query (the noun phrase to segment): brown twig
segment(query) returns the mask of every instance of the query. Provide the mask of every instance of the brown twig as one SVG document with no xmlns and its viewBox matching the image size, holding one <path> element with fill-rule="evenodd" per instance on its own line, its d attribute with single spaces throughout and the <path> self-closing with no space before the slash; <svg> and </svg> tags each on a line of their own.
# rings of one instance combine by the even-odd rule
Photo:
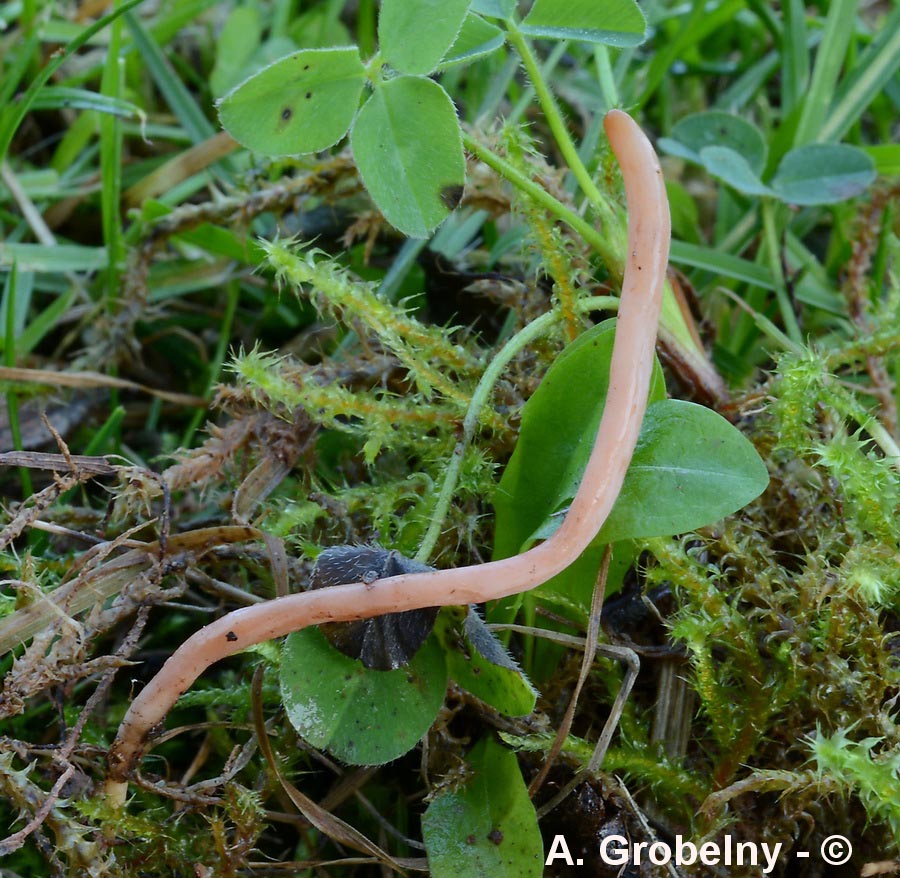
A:
<svg viewBox="0 0 900 878">
<path fill-rule="evenodd" d="M 75 769 L 73 765 L 69 764 L 59 776 L 44 801 L 26 826 L 0 841 L 0 857 L 8 856 L 20 848 L 31 834 L 40 828 L 58 799 L 63 788 L 66 783 L 74 773 Z"/>
</svg>

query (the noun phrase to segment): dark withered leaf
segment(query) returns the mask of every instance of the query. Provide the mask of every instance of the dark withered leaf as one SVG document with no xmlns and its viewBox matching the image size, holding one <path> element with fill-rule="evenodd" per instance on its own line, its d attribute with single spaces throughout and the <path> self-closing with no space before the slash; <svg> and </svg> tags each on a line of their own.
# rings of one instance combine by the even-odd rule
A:
<svg viewBox="0 0 900 878">
<path fill-rule="evenodd" d="M 432 630 L 440 607 L 435 607 L 396 613 L 352 622 L 326 623 L 319 626 L 331 644 L 348 657 L 361 660 L 367 668 L 377 670 L 394 670 L 408 663 L 423 644 Z M 433 568 L 405 557 L 396 551 L 374 546 L 339 546 L 326 549 L 318 557 L 310 582 L 312 589 L 355 582 L 373 582 L 378 579 L 407 573 L 430 572 Z"/>
<path fill-rule="evenodd" d="M 503 645 L 488 628 L 474 607 L 470 607 L 463 625 L 463 631 L 466 638 L 482 657 L 492 664 L 501 667 L 521 673 L 519 666 L 506 650 Z"/>
</svg>

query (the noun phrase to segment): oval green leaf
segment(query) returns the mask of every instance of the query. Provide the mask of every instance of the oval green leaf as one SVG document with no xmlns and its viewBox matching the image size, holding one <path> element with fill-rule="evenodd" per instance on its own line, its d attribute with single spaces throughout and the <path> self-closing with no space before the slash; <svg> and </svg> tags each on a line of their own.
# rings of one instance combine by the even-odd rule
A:
<svg viewBox="0 0 900 878">
<path fill-rule="evenodd" d="M 700 149 L 700 160 L 708 172 L 728 185 L 745 194 L 757 196 L 764 195 L 773 195 L 772 191 L 765 185 L 743 156 L 732 149 L 724 146 L 707 146 Z"/>
<path fill-rule="evenodd" d="M 552 365 L 538 388 L 523 408 L 521 429 L 516 447 L 499 483 L 494 499 L 496 518 L 494 559 L 517 555 L 526 542 L 545 521 L 569 502 L 574 494 L 591 451 L 606 397 L 616 321 L 608 320 L 588 330 L 567 346 Z M 658 363 L 655 368 L 650 394 L 651 401 L 663 398 L 666 393 Z"/>
<path fill-rule="evenodd" d="M 631 0 L 537 0 L 520 27 L 522 32 L 535 37 L 577 40 L 604 44 L 620 47 L 634 47 L 645 41 L 646 20 L 639 6 Z"/>
<path fill-rule="evenodd" d="M 319 151 L 334 145 L 345 135 L 353 120 L 365 79 L 365 72 L 356 47 L 303 50 L 278 60 L 237 86 L 218 102 L 219 117 L 224 128 L 241 144 L 257 152 L 272 156 L 293 155 Z"/>
<path fill-rule="evenodd" d="M 466 18 L 460 33 L 446 54 L 440 66 L 441 70 L 462 63 L 468 63 L 477 58 L 489 54 L 502 46 L 504 42 L 503 32 L 496 26 L 487 22 L 479 16 L 470 13 Z"/>
<path fill-rule="evenodd" d="M 219 98 L 246 77 L 248 72 L 246 68 L 262 41 L 262 27 L 259 10 L 255 7 L 247 5 L 234 8 L 229 14 L 216 42 L 216 61 L 210 76 L 210 86 L 214 95 Z"/>
<path fill-rule="evenodd" d="M 634 456 L 618 499 L 598 538 L 604 542 L 679 534 L 714 523 L 740 509 L 763 492 L 769 481 L 766 466 L 749 440 L 728 421 L 716 412 L 703 406 L 680 400 L 663 400 L 648 407 Z"/>
<path fill-rule="evenodd" d="M 311 745 L 326 750 L 346 763 L 358 765 L 375 765 L 390 762 L 412 749 L 429 728 L 442 705 L 447 683 L 447 671 L 443 651 L 434 638 L 429 638 L 407 667 L 392 671 L 367 670 L 360 661 L 348 658 L 334 649 L 317 628 L 307 628 L 290 635 L 285 642 L 281 670 L 281 693 L 287 714 L 296 731 Z"/>
<path fill-rule="evenodd" d="M 423 834 L 432 878 L 458 878 L 474 876 L 490 876 L 494 878 L 539 878 L 543 870 L 543 846 L 536 816 L 514 754 L 491 737 L 478 742 L 466 758 L 470 769 L 466 782 L 439 795 L 432 801 L 422 819 Z"/>
<path fill-rule="evenodd" d="M 761 494 L 768 484 L 768 471 L 752 444 L 737 429 L 718 413 L 699 405 L 679 400 L 662 400 L 648 407 L 633 458 L 618 498 L 597 539 L 603 544 L 621 540 L 665 536 L 687 532 L 716 522 L 741 508 Z M 548 517 L 528 542 L 547 538 L 558 528 L 560 516 Z"/>
<path fill-rule="evenodd" d="M 448 215 L 464 183 L 465 167 L 460 128 L 452 101 L 440 85 L 427 78 L 404 76 L 380 84 L 360 112 L 351 132 L 351 145 L 358 169 L 371 196 L 388 221 L 409 237 L 427 237 Z"/>
<path fill-rule="evenodd" d="M 771 183 L 772 188 L 783 201 L 798 205 L 820 205 L 836 203 L 860 194 L 874 181 L 877 172 L 870 156 L 856 147 L 840 144 L 814 143 L 792 150 L 783 158 Z"/>
<path fill-rule="evenodd" d="M 470 0 L 382 0 L 378 24 L 379 42 L 382 56 L 395 69 L 407 74 L 427 74 L 435 68 L 459 35 L 470 4 Z"/>
<path fill-rule="evenodd" d="M 751 171 L 758 176 L 762 173 L 766 163 L 767 145 L 762 134 L 756 126 L 735 115 L 719 111 L 709 111 L 686 116 L 673 127 L 671 138 L 661 138 L 658 145 L 667 152 L 699 164 L 704 164 L 700 151 L 707 147 L 726 147 L 743 157 Z"/>
</svg>

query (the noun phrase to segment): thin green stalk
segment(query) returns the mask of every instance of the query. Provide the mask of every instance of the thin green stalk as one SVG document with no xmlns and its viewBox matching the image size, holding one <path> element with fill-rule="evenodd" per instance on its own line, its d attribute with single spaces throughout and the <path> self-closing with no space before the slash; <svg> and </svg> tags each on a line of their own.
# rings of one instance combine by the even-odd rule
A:
<svg viewBox="0 0 900 878">
<path fill-rule="evenodd" d="M 92 455 L 103 454 L 108 441 L 118 435 L 120 427 L 126 413 L 126 409 L 120 405 L 113 410 L 102 425 L 91 437 L 85 448 L 83 453 L 88 456 Z"/>
<path fill-rule="evenodd" d="M 620 277 L 624 266 L 624 248 L 617 251 L 615 242 L 600 234 L 595 228 L 541 187 L 531 181 L 509 163 L 463 131 L 463 141 L 466 149 L 577 232 L 601 257 L 613 276 Z M 691 361 L 694 369 L 712 382 L 710 386 L 717 386 L 718 380 L 708 363 L 702 350 L 697 347 L 673 294 L 671 286 L 667 280 L 664 292 L 660 321 L 662 329 L 670 334 L 672 342 L 677 344 L 685 357 Z"/>
<path fill-rule="evenodd" d="M 16 363 L 15 334 L 15 304 L 18 281 L 18 269 L 17 262 L 13 261 L 6 285 L 5 343 L 4 350 L 4 359 L 6 367 L 14 367 Z M 18 398 L 14 389 L 6 392 L 6 399 L 10 431 L 15 450 L 23 450 L 23 446 L 18 411 Z M 26 467 L 19 467 L 23 493 L 23 499 L 31 496 L 34 492 L 30 472 Z"/>
<path fill-rule="evenodd" d="M 599 190 L 578 154 L 555 100 L 541 72 L 540 67 L 528 41 L 511 20 L 507 22 L 507 37 L 520 56 L 556 142 L 569 168 L 578 181 L 579 185 L 603 224 L 607 234 L 613 234 L 620 242 L 622 234 L 615 212 Z M 618 248 L 620 252 L 624 252 L 624 244 Z"/>
<path fill-rule="evenodd" d="M 205 396 L 209 397 L 215 384 L 218 380 L 226 354 L 231 335 L 232 327 L 240 296 L 240 286 L 238 280 L 233 280 L 226 285 L 226 306 L 218 336 L 218 340 L 211 365 L 209 378 Z M 206 409 L 197 409 L 192 416 L 181 443 L 184 448 L 189 447 L 195 433 L 206 413 Z"/>
<path fill-rule="evenodd" d="M 781 262 L 779 238 L 776 227 L 775 215 L 776 203 L 773 199 L 763 197 L 761 206 L 765 244 L 770 264 L 770 269 L 775 285 L 775 291 L 787 335 L 796 345 L 802 345 L 803 341 L 801 331 L 788 293 Z"/>
<path fill-rule="evenodd" d="M 109 309 L 114 310 L 119 288 L 119 271 L 124 258 L 123 235 L 120 204 L 123 142 L 121 119 L 109 114 L 101 114 L 100 127 L 101 209 L 103 236 L 108 256 L 108 265 L 106 273 L 106 302 Z M 124 59 L 120 58 L 122 20 L 118 19 L 111 24 L 107 60 L 101 81 L 101 94 L 117 99 L 121 97 L 124 74 Z M 113 8 L 119 9 L 118 1 Z"/>
<path fill-rule="evenodd" d="M 614 249 L 609 240 L 588 222 L 541 187 L 523 175 L 508 162 L 465 132 L 463 132 L 463 141 L 466 149 L 539 204 L 548 210 L 561 221 L 567 224 L 585 240 L 601 257 L 612 272 L 619 272 L 624 261 L 620 253 Z"/>
<path fill-rule="evenodd" d="M 568 40 L 559 40 L 547 58 L 540 73 L 541 79 L 546 81 L 553 71 L 568 48 Z M 524 90 L 506 120 L 511 124 L 517 124 L 535 96 L 535 88 L 533 84 Z"/>
<path fill-rule="evenodd" d="M 463 434 L 454 449 L 431 518 L 431 522 L 414 560 L 427 563 L 437 542 L 455 492 L 465 452 L 473 439 L 483 411 L 489 400 L 494 387 L 511 360 L 523 349 L 546 333 L 564 317 L 559 308 L 538 317 L 508 340 L 486 368 L 473 393 L 463 423 Z M 575 310 L 581 313 L 599 310 L 616 310 L 620 301 L 616 297 L 599 296 L 587 298 L 575 304 Z"/>
<path fill-rule="evenodd" d="M 360 0 L 357 15 L 357 41 L 363 58 L 368 58 L 376 52 L 376 13 L 374 0 Z"/>
<path fill-rule="evenodd" d="M 604 99 L 608 108 L 612 108 L 618 106 L 620 102 L 618 91 L 610 59 L 608 47 L 602 44 L 596 46 L 594 50 L 594 57 L 597 70 L 597 76 Z"/>
</svg>

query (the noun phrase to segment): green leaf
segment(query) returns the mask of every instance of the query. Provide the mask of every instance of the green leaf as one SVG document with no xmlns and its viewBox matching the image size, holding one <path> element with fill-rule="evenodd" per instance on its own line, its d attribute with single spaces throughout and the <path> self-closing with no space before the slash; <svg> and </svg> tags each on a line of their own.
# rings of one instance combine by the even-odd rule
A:
<svg viewBox="0 0 900 878">
<path fill-rule="evenodd" d="M 276 156 L 316 152 L 332 146 L 344 136 L 353 120 L 365 80 L 365 72 L 356 47 L 302 50 L 275 62 L 233 89 L 217 105 L 222 126 L 243 145 L 259 153 Z"/>
<path fill-rule="evenodd" d="M 812 141 L 821 139 L 820 132 L 829 113 L 848 47 L 856 29 L 855 24 L 857 14 L 858 0 L 832 0 L 826 5 L 827 13 L 820 43 L 817 49 L 815 62 L 809 84 L 802 98 L 800 113 L 794 137 L 794 144 L 798 147 Z"/>
<path fill-rule="evenodd" d="M 815 143 L 792 150 L 782 160 L 771 183 L 772 188 L 783 201 L 799 205 L 819 205 L 836 203 L 860 194 L 875 180 L 876 172 L 872 159 L 862 150 L 848 145 Z"/>
<path fill-rule="evenodd" d="M 465 167 L 460 130 L 453 103 L 440 85 L 426 78 L 403 76 L 381 84 L 361 110 L 351 133 L 351 146 L 361 176 L 374 201 L 389 222 L 409 237 L 426 237 L 449 213 L 464 183 Z"/>
<path fill-rule="evenodd" d="M 392 671 L 367 670 L 360 661 L 348 658 L 333 648 L 317 628 L 307 628 L 290 635 L 285 642 L 281 670 L 282 699 L 290 721 L 301 736 L 313 746 L 325 749 L 346 763 L 360 765 L 382 764 L 397 758 L 412 749 L 429 728 L 442 705 L 447 683 L 447 671 L 443 651 L 434 638 L 429 638 L 407 667 Z"/>
<path fill-rule="evenodd" d="M 123 4 L 88 27 L 80 29 L 78 34 L 51 56 L 51 60 L 33 77 L 26 91 L 14 101 L 4 106 L 0 112 L 0 161 L 5 160 L 12 140 L 21 123 L 30 110 L 38 93 L 67 59 L 89 41 L 94 36 L 118 18 L 142 2 L 144 0 L 127 0 Z M 11 88 L 15 88 L 15 83 L 25 71 L 26 67 L 12 64 Z M 26 59 L 32 58 L 30 49 L 36 43 L 37 39 L 31 35 L 26 43 L 25 52 L 20 56 Z M 4 92 L 8 86 L 5 81 L 1 87 Z"/>
<path fill-rule="evenodd" d="M 471 7 L 471 11 L 476 13 L 495 18 L 507 19 L 511 17 L 515 10 L 516 6 L 516 0 L 473 0 Z"/>
<path fill-rule="evenodd" d="M 106 248 L 64 244 L 48 245 L 25 243 L 0 243 L 0 269 L 10 267 L 15 262 L 21 272 L 33 271 L 37 272 L 60 273 L 72 271 L 97 271 L 107 267 L 108 259 Z"/>
<path fill-rule="evenodd" d="M 589 329 L 566 347 L 550 368 L 540 385 L 523 409 L 521 430 L 515 450 L 503 474 L 494 497 L 496 517 L 494 559 L 517 555 L 532 534 L 573 496 L 592 448 L 607 392 L 615 326 L 613 319 Z M 650 400 L 663 399 L 665 394 L 661 372 L 657 364 L 651 386 Z"/>
<path fill-rule="evenodd" d="M 769 484 L 767 469 L 752 444 L 731 423 L 711 409 L 681 400 L 663 400 L 649 406 L 635 452 L 619 497 L 599 536 L 604 542 L 683 533 L 718 521 L 738 510 L 761 494 Z"/>
<path fill-rule="evenodd" d="M 619 497 L 598 536 L 598 542 L 609 543 L 626 539 L 647 538 L 684 533 L 716 522 L 741 508 L 761 494 L 769 482 L 766 467 L 750 442 L 729 422 L 711 409 L 681 400 L 663 400 L 648 407 L 636 449 Z M 549 517 L 532 536 L 533 540 L 546 539 L 559 527 L 560 517 Z"/>
<path fill-rule="evenodd" d="M 771 290 L 776 288 L 770 272 L 763 266 L 728 253 L 680 241 L 672 241 L 670 257 L 672 262 L 693 267 L 712 272 L 717 275 Z"/>
<path fill-rule="evenodd" d="M 659 399 L 663 393 L 660 381 L 651 390 L 651 402 L 645 416 L 635 452 L 617 501 L 597 540 L 601 543 L 681 533 L 712 523 L 741 508 L 765 489 L 768 479 L 767 470 L 752 445 L 734 426 L 712 410 L 683 401 Z M 496 517 L 495 557 L 507 557 L 552 534 L 561 522 L 563 513 L 576 491 L 593 444 L 602 409 L 597 397 L 605 398 L 614 327 L 608 321 L 584 334 L 564 350 L 524 408 L 518 444 L 501 480 L 495 500 Z"/>
<path fill-rule="evenodd" d="M 753 170 L 744 157 L 729 147 L 719 146 L 708 146 L 701 149 L 700 156 L 702 163 L 708 172 L 744 194 L 753 195 L 772 195 L 771 191 Z"/>
<path fill-rule="evenodd" d="M 32 106 L 32 110 L 62 109 L 78 109 L 91 110 L 114 116 L 146 120 L 146 115 L 138 106 L 127 100 L 109 96 L 88 90 L 76 88 L 46 86 L 37 95 Z"/>
<path fill-rule="evenodd" d="M 727 147 L 744 158 L 751 171 L 757 175 L 761 174 L 766 164 L 767 146 L 764 137 L 756 126 L 735 115 L 719 111 L 708 111 L 683 117 L 673 128 L 671 138 L 660 138 L 659 147 L 669 153 L 699 164 L 704 164 L 700 152 L 707 147 Z"/>
<path fill-rule="evenodd" d="M 507 716 L 525 716 L 533 711 L 536 701 L 536 691 L 528 679 L 474 610 L 470 608 L 451 608 L 442 612 L 435 630 L 445 646 L 449 676 L 464 689 Z"/>
<path fill-rule="evenodd" d="M 872 43 L 858 59 L 852 72 L 841 80 L 825 118 L 819 136 L 820 141 L 839 140 L 865 111 L 875 96 L 882 91 L 900 67 L 900 6 L 895 6 L 890 15 L 885 19 Z"/>
<path fill-rule="evenodd" d="M 478 743 L 469 754 L 467 760 L 470 770 L 465 783 L 440 794 L 431 803 L 422 819 L 423 834 L 432 878 L 474 878 L 479 875 L 494 878 L 539 878 L 543 870 L 543 846 L 534 808 L 530 801 L 515 755 L 492 738 L 487 738 Z"/>
<path fill-rule="evenodd" d="M 248 64 L 260 45 L 262 37 L 262 29 L 259 10 L 253 5 L 235 7 L 229 15 L 216 42 L 216 61 L 210 77 L 210 85 L 214 96 L 220 97 L 246 77 Z"/>
<path fill-rule="evenodd" d="M 535 0 L 534 5 L 520 27 L 522 32 L 540 38 L 570 39 L 605 44 L 620 47 L 634 47 L 645 41 L 646 20 L 639 6 L 632 0 L 554 0 Z"/>
<path fill-rule="evenodd" d="M 350 45 L 354 42 L 348 30 L 340 19 L 341 4 L 330 3 L 323 6 L 315 6 L 292 19 L 289 28 L 289 36 L 297 48 L 319 48 Z"/>
<path fill-rule="evenodd" d="M 143 64 L 178 120 L 195 143 L 203 141 L 215 135 L 216 131 L 192 92 L 182 79 L 160 46 L 166 43 L 158 32 L 154 34 L 147 29 L 141 18 L 128 14 L 124 19 L 130 31 L 136 48 Z"/>
<path fill-rule="evenodd" d="M 448 51 L 440 66 L 441 70 L 460 63 L 467 63 L 479 57 L 489 54 L 502 46 L 504 42 L 503 32 L 497 27 L 485 21 L 479 16 L 470 13 L 466 18 L 460 33 Z"/>
<path fill-rule="evenodd" d="M 425 74 L 431 72 L 454 42 L 459 34 L 468 11 L 470 0 L 383 0 L 378 23 L 379 42 L 382 55 L 391 66 L 405 74 Z"/>
<path fill-rule="evenodd" d="M 878 145 L 866 146 L 862 149 L 873 159 L 877 174 L 885 176 L 896 176 L 900 175 L 900 144 L 880 144 Z"/>
</svg>

